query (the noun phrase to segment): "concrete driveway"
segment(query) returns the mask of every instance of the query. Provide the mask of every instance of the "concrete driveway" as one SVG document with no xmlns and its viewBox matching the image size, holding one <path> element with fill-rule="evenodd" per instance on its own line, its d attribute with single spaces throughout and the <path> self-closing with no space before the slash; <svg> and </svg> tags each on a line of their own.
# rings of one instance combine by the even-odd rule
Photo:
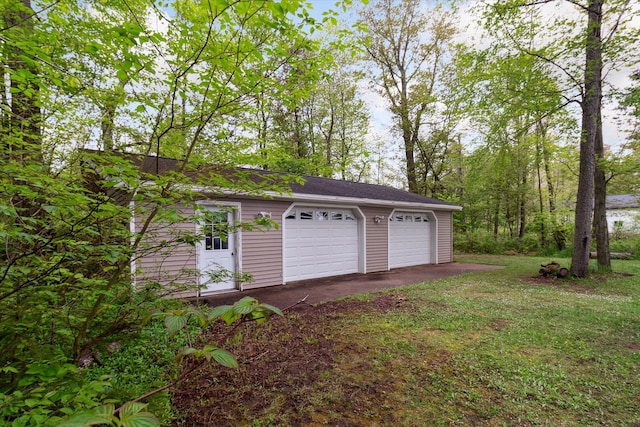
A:
<svg viewBox="0 0 640 427">
<path fill-rule="evenodd" d="M 444 277 L 503 268 L 502 266 L 454 262 L 445 264 L 431 265 L 425 265 L 394 269 L 390 271 L 362 274 L 353 274 L 335 277 L 292 282 L 285 285 L 251 290 L 230 292 L 202 297 L 201 300 L 212 306 L 231 304 L 245 296 L 252 296 L 261 302 L 270 304 L 283 309 L 291 306 L 302 300 L 309 304 L 314 304 L 334 300 L 348 295 L 415 284 Z"/>
</svg>

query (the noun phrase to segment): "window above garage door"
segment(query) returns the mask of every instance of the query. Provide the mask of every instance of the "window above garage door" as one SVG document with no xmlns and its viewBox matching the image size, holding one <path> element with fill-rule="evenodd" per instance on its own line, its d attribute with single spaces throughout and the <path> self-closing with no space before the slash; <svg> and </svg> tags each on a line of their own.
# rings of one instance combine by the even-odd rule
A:
<svg viewBox="0 0 640 427">
<path fill-rule="evenodd" d="M 423 213 L 399 212 L 391 216 L 389 219 L 390 222 L 406 222 L 423 223 L 427 223 L 429 222 L 427 214 Z"/>
<path fill-rule="evenodd" d="M 297 208 L 290 211 L 285 218 L 287 220 L 310 221 L 356 221 L 355 215 L 349 210 L 348 210 L 317 208 Z"/>
</svg>

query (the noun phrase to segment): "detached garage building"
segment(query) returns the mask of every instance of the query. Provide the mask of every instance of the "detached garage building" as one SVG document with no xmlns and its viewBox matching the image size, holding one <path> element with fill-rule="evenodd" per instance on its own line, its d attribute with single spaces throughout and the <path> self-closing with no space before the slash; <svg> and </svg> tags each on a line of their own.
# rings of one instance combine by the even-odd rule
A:
<svg viewBox="0 0 640 427">
<path fill-rule="evenodd" d="M 356 273 L 369 273 L 416 265 L 453 262 L 452 231 L 452 212 L 462 208 L 456 205 L 389 187 L 307 176 L 302 183 L 289 183 L 290 193 L 266 192 L 262 197 L 233 195 L 223 192 L 197 202 L 207 213 L 205 222 L 180 223 L 177 228 L 199 232 L 202 240 L 194 246 L 179 244 L 168 250 L 141 256 L 134 261 L 132 269 L 138 282 L 151 281 L 170 286 L 179 283 L 197 283 L 201 295 L 219 292 L 280 285 L 302 280 Z M 261 217 L 268 217 L 279 226 L 265 231 L 236 229 L 229 227 L 238 222 L 250 222 Z M 154 239 L 163 239 L 163 233 L 169 235 L 172 230 L 160 230 L 153 234 Z M 132 229 L 140 229 L 141 218 L 133 218 Z M 183 215 L 193 214 L 193 208 L 180 207 Z M 249 171 L 257 176 L 263 176 L 269 172 Z M 217 274 L 221 270 L 233 273 L 229 275 Z M 192 297 L 196 290 L 183 295 Z"/>
</svg>

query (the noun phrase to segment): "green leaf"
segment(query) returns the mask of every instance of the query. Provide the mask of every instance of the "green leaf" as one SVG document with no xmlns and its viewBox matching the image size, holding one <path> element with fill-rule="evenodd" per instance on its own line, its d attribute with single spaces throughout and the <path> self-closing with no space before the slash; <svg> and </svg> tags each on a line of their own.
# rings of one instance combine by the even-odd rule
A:
<svg viewBox="0 0 640 427">
<path fill-rule="evenodd" d="M 118 69 L 116 73 L 117 78 L 121 81 L 125 81 L 128 79 L 128 75 L 127 74 L 124 70 L 120 69 Z"/>
<path fill-rule="evenodd" d="M 167 332 L 170 337 L 174 336 L 176 333 L 185 327 L 188 321 L 188 315 L 167 315 L 164 322 L 167 329 Z"/>
<path fill-rule="evenodd" d="M 180 350 L 179 354 L 183 356 L 184 356 L 197 353 L 198 351 L 198 350 L 192 347 L 187 347 Z"/>
<path fill-rule="evenodd" d="M 242 315 L 247 314 L 253 311 L 258 304 L 258 301 L 254 298 L 247 296 L 234 303 L 233 308 L 235 312 Z"/>
<path fill-rule="evenodd" d="M 268 310 L 278 315 L 283 316 L 283 312 L 279 308 L 269 304 L 263 303 L 262 303 L 258 306 L 263 309 Z"/>
<path fill-rule="evenodd" d="M 160 424 L 157 418 L 152 414 L 148 412 L 141 412 L 148 405 L 136 402 L 128 402 L 124 404 L 120 414 L 120 419 L 122 427 L 152 427 L 159 426 Z"/>
<path fill-rule="evenodd" d="M 208 317 L 208 321 L 212 321 L 222 316 L 227 313 L 231 310 L 233 309 L 233 307 L 229 305 L 222 305 L 214 308 L 209 312 Z"/>
<path fill-rule="evenodd" d="M 238 364 L 235 358 L 232 354 L 225 350 L 221 349 L 216 349 L 211 353 L 211 357 L 218 363 L 223 366 L 230 368 L 234 368 L 234 369 L 238 368 Z"/>
<path fill-rule="evenodd" d="M 59 427 L 82 427 L 98 425 L 111 424 L 116 418 L 112 416 L 115 409 L 114 405 L 110 404 L 98 407 L 88 411 L 79 412 L 69 417 L 56 425 Z"/>
<path fill-rule="evenodd" d="M 229 325 L 238 320 L 243 316 L 234 310 L 230 310 L 223 315 L 219 317 Z"/>
</svg>

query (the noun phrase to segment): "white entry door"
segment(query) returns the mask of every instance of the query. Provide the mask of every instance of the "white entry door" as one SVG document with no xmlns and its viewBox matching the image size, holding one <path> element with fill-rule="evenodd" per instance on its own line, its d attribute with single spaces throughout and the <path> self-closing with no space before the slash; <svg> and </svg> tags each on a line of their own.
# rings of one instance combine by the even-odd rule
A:
<svg viewBox="0 0 640 427">
<path fill-rule="evenodd" d="M 389 268 L 394 268 L 426 264 L 431 263 L 431 255 L 430 251 L 431 245 L 431 235 L 430 230 L 431 226 L 426 213 L 402 212 L 395 212 L 389 219 Z"/>
<path fill-rule="evenodd" d="M 233 233 L 233 213 L 224 210 L 211 208 L 205 214 L 204 222 L 200 230 L 202 238 L 199 251 L 199 264 L 201 292 L 206 293 L 234 289 L 236 285 L 236 250 L 235 233 Z"/>
<path fill-rule="evenodd" d="M 355 214 L 349 209 L 314 207 L 297 207 L 288 212 L 285 218 L 284 229 L 284 282 L 332 276 L 354 273 L 358 273 L 359 259 L 358 221 Z"/>
</svg>

